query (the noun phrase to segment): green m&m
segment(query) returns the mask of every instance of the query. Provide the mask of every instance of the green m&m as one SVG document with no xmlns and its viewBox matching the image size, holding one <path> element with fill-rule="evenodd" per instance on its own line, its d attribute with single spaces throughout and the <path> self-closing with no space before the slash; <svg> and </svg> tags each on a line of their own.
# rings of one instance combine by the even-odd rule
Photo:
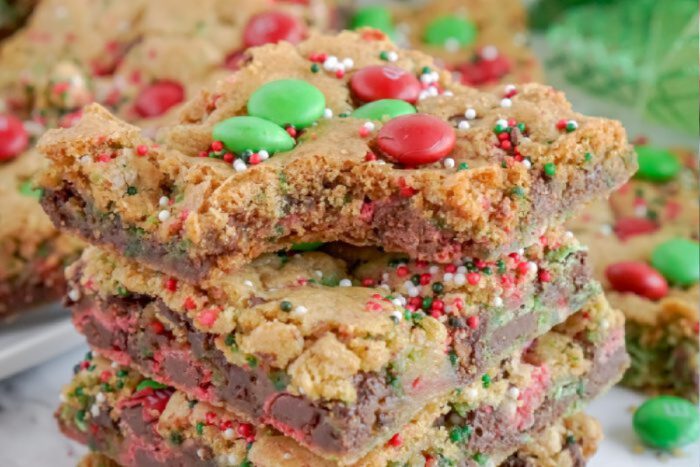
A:
<svg viewBox="0 0 700 467">
<path fill-rule="evenodd" d="M 657 396 L 649 399 L 636 410 L 633 417 L 633 426 L 636 433 L 645 444 L 653 448 L 664 450 L 672 450 L 696 441 L 700 435 L 700 415 L 696 405 L 684 399 L 673 396 Z"/>
<path fill-rule="evenodd" d="M 681 168 L 679 160 L 669 151 L 665 149 L 648 146 L 638 146 L 636 150 L 638 157 L 639 169 L 635 176 L 640 179 L 647 180 L 654 182 L 665 182 L 671 180 L 677 175 Z"/>
<path fill-rule="evenodd" d="M 379 5 L 372 6 L 368 6 L 358 9 L 352 17 L 350 27 L 353 29 L 357 29 L 363 27 L 370 27 L 381 31 L 390 36 L 394 33 L 394 26 L 391 13 L 387 7 Z"/>
<path fill-rule="evenodd" d="M 690 286 L 700 280 L 700 245 L 698 242 L 682 238 L 676 238 L 664 242 L 658 245 L 653 251 L 651 257 L 651 265 L 660 272 L 671 284 L 684 287 Z"/>
<path fill-rule="evenodd" d="M 444 16 L 434 20 L 425 28 L 423 40 L 426 44 L 443 47 L 450 47 L 455 46 L 459 49 L 469 45 L 474 42 L 477 32 L 473 23 L 464 18 L 453 16 Z"/>
<path fill-rule="evenodd" d="M 261 86 L 250 96 L 247 106 L 249 115 L 271 121 L 281 126 L 291 125 L 297 128 L 306 128 L 323 116 L 326 102 L 324 94 L 317 88 L 305 81 L 296 79 L 283 79 L 267 83 Z"/>
<path fill-rule="evenodd" d="M 221 121 L 213 128 L 213 139 L 224 143 L 227 149 L 237 154 L 242 153 L 248 149 L 256 152 L 264 149 L 271 154 L 291 150 L 295 145 L 295 140 L 279 125 L 261 118 L 249 116 L 238 116 Z"/>
<path fill-rule="evenodd" d="M 414 106 L 405 101 L 397 99 L 381 99 L 364 105 L 355 110 L 352 114 L 352 117 L 373 120 L 380 120 L 391 119 L 403 115 L 416 113 L 416 110 Z"/>
</svg>

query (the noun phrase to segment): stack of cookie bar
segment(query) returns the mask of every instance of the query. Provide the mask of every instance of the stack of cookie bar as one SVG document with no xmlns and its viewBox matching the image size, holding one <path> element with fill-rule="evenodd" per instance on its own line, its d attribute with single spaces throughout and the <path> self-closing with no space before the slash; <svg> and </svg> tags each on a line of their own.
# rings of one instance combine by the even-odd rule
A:
<svg viewBox="0 0 700 467">
<path fill-rule="evenodd" d="M 283 40 L 299 42 L 311 29 L 328 27 L 330 12 L 319 0 L 307 2 L 303 5 L 282 2 L 273 7 L 257 0 L 124 0 L 117 2 L 97 2 L 90 0 L 45 0 L 33 2 L 27 0 L 14 3 L 8 11 L 0 0 L 0 37 L 4 30 L 3 14 L 24 11 L 37 4 L 26 26 L 0 44 L 0 194 L 4 202 L 0 205 L 0 318 L 28 310 L 38 304 L 55 300 L 65 293 L 64 267 L 78 257 L 83 243 L 58 233 L 37 202 L 42 191 L 35 189 L 33 178 L 42 165 L 42 159 L 32 145 L 47 128 L 72 126 L 80 117 L 82 105 L 97 101 L 117 114 L 150 132 L 174 117 L 174 109 L 203 85 L 227 74 L 236 66 L 245 47 Z"/>
<path fill-rule="evenodd" d="M 639 169 L 634 179 L 612 195 L 609 200 L 592 206 L 569 225 L 590 247 L 596 274 L 603 284 L 612 303 L 625 313 L 627 346 L 633 362 L 623 380 L 623 384 L 657 393 L 671 393 L 697 402 L 699 389 L 698 346 L 700 287 L 700 249 L 699 240 L 700 218 L 698 179 L 698 155 L 688 151 L 643 145 L 638 147 Z"/>
<path fill-rule="evenodd" d="M 51 162 L 41 179 L 43 206 L 56 225 L 93 243 L 68 271 L 73 320 L 93 349 L 77 367 L 57 415 L 62 431 L 122 465 L 438 465 L 442 463 L 519 465 L 540 454 L 545 462 L 583 463 L 597 432 L 586 418 L 561 419 L 617 381 L 627 365 L 622 314 L 609 306 L 589 271 L 587 249 L 559 225 L 584 203 L 622 186 L 636 168 L 635 156 L 620 123 L 576 114 L 558 91 L 531 83 L 488 94 L 456 83 L 425 54 L 396 48 L 380 31 L 368 29 L 331 36 L 315 35 L 295 46 L 285 42 L 250 49 L 236 72 L 183 106 L 176 123 L 163 128 L 156 142 L 96 104 L 87 107 L 75 127 L 47 132 L 38 146 Z M 525 444 L 545 431 L 550 432 L 547 448 Z"/>
</svg>

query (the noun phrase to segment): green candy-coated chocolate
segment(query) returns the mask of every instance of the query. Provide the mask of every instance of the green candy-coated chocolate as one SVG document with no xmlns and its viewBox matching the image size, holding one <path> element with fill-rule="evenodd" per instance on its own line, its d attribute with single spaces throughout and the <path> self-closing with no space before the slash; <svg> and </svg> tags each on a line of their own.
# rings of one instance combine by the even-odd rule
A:
<svg viewBox="0 0 700 467">
<path fill-rule="evenodd" d="M 319 248 L 323 245 L 323 242 L 304 242 L 302 243 L 297 243 L 292 245 L 291 250 L 294 251 L 313 251 Z"/>
<path fill-rule="evenodd" d="M 645 444 L 653 448 L 665 450 L 672 450 L 696 441 L 700 436 L 700 415 L 696 405 L 684 399 L 673 396 L 657 396 L 649 399 L 636 410 L 633 417 L 633 426 L 636 433 Z"/>
<path fill-rule="evenodd" d="M 639 169 L 636 174 L 636 178 L 657 182 L 665 182 L 674 178 L 681 169 L 681 165 L 678 159 L 669 151 L 665 149 L 648 146 L 638 146 L 636 150 L 638 157 Z"/>
<path fill-rule="evenodd" d="M 249 115 L 265 119 L 283 126 L 291 125 L 297 128 L 304 128 L 309 126 L 319 119 L 324 113 L 326 102 L 324 94 L 317 88 L 305 81 L 296 79 L 283 79 L 267 83 L 261 86 L 250 96 L 247 106 Z"/>
<path fill-rule="evenodd" d="M 652 266 L 658 270 L 669 282 L 675 285 L 686 287 L 692 285 L 700 280 L 700 245 L 698 242 L 682 238 L 676 238 L 664 242 L 658 245 L 653 251 L 651 257 Z"/>
<path fill-rule="evenodd" d="M 430 23 L 426 28 L 424 34 L 424 42 L 430 45 L 439 46 L 444 46 L 453 43 L 457 44 L 460 48 L 467 46 L 474 42 L 477 32 L 473 23 L 463 18 L 452 16 L 443 16 Z"/>
<path fill-rule="evenodd" d="M 381 99 L 364 105 L 355 110 L 352 114 L 353 117 L 358 118 L 374 120 L 380 120 L 391 119 L 403 115 L 416 113 L 415 107 L 405 101 L 396 99 Z"/>
<path fill-rule="evenodd" d="M 370 27 L 381 31 L 388 35 L 392 35 L 394 32 L 394 26 L 391 11 L 385 6 L 376 5 L 359 8 L 353 15 L 350 25 L 352 29 L 357 29 L 363 27 Z"/>
<path fill-rule="evenodd" d="M 295 141 L 283 128 L 276 124 L 258 117 L 246 116 L 228 118 L 215 125 L 213 132 L 213 140 L 222 141 L 227 148 L 237 154 L 250 150 L 254 151 L 265 150 L 271 153 L 291 150 L 295 146 Z"/>
</svg>

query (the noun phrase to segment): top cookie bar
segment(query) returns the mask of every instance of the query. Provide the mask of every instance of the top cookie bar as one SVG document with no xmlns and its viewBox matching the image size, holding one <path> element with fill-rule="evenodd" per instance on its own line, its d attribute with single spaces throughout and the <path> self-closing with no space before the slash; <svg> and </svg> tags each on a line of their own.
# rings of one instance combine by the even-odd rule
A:
<svg viewBox="0 0 700 467">
<path fill-rule="evenodd" d="M 44 206 L 56 224 L 185 280 L 201 280 L 212 268 L 233 269 L 264 253 L 287 248 L 298 242 L 343 241 L 359 245 L 377 245 L 421 259 L 445 263 L 470 255 L 490 259 L 532 243 L 548 226 L 562 221 L 584 202 L 607 194 L 625 181 L 636 168 L 634 153 L 619 122 L 575 114 L 562 95 L 549 87 L 532 84 L 504 90 L 505 94 L 481 92 L 453 82 L 448 73 L 438 72 L 428 55 L 398 49 L 376 30 L 332 36 L 315 35 L 295 47 L 285 42 L 251 49 L 242 68 L 211 91 L 204 91 L 181 111 L 179 124 L 164 128 L 158 145 L 96 105 L 87 108 L 81 121 L 73 128 L 48 132 L 39 145 L 52 162 L 42 181 Z"/>
</svg>

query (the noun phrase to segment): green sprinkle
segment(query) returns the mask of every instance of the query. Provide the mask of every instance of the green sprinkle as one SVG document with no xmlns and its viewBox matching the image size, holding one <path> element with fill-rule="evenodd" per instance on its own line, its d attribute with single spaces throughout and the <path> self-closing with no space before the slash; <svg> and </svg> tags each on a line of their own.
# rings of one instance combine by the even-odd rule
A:
<svg viewBox="0 0 700 467">
<path fill-rule="evenodd" d="M 199 421 L 196 425 L 196 433 L 201 436 L 203 433 L 204 423 L 200 422 Z"/>
<path fill-rule="evenodd" d="M 281 302 L 280 303 L 280 309 L 284 312 L 290 312 L 292 309 L 292 303 L 289 301 L 285 300 Z"/>
<path fill-rule="evenodd" d="M 576 440 L 574 436 L 570 434 L 569 433 L 566 437 L 566 444 L 570 446 L 576 443 Z"/>
<path fill-rule="evenodd" d="M 444 285 L 440 282 L 436 282 L 432 284 L 432 290 L 435 294 L 439 294 L 443 293 L 444 289 Z"/>
<path fill-rule="evenodd" d="M 526 130 L 526 126 L 524 122 L 521 122 L 516 125 L 520 132 L 524 133 Z"/>
<path fill-rule="evenodd" d="M 428 74 L 432 71 L 430 67 L 426 66 L 424 66 L 421 70 L 421 74 Z"/>
<path fill-rule="evenodd" d="M 418 274 L 414 274 L 411 278 L 411 282 L 415 285 L 417 286 L 420 285 L 420 275 Z"/>
<path fill-rule="evenodd" d="M 549 177 L 553 177 L 556 173 L 556 165 L 553 163 L 546 163 L 544 166 L 544 173 Z"/>
<path fill-rule="evenodd" d="M 19 189 L 19 193 L 25 196 L 40 199 L 43 193 L 43 190 L 34 186 L 30 180 L 25 180 L 20 184 Z"/>
<path fill-rule="evenodd" d="M 163 389 L 168 387 L 168 386 L 157 382 L 151 379 L 145 379 L 138 384 L 136 388 L 137 392 L 147 388 L 156 389 Z"/>
<path fill-rule="evenodd" d="M 422 302 L 422 309 L 427 310 L 431 307 L 433 302 L 433 298 L 431 297 L 425 297 Z"/>
<path fill-rule="evenodd" d="M 137 187 L 133 186 L 129 186 L 126 192 L 128 196 L 133 196 L 137 194 L 138 192 L 138 191 Z"/>
<path fill-rule="evenodd" d="M 126 370 L 120 369 L 122 370 L 118 370 L 116 374 L 118 377 L 122 378 L 128 375 L 128 371 Z"/>
<path fill-rule="evenodd" d="M 453 367 L 457 367 L 458 361 L 458 357 L 455 351 L 451 350 L 448 355 L 449 355 L 449 359 L 451 364 Z"/>
<path fill-rule="evenodd" d="M 256 357 L 251 355 L 246 357 L 246 360 L 248 364 L 251 368 L 256 368 L 258 364 L 257 358 Z"/>
<path fill-rule="evenodd" d="M 584 158 L 585 161 L 588 162 L 592 160 L 592 154 L 590 152 L 586 152 Z"/>
<path fill-rule="evenodd" d="M 317 63 L 313 63 L 310 68 L 310 69 L 313 73 L 317 73 L 320 71 L 320 67 Z"/>
<path fill-rule="evenodd" d="M 506 271 L 506 265 L 504 261 L 500 259 L 496 262 L 496 265 L 500 274 L 504 274 Z"/>
<path fill-rule="evenodd" d="M 183 434 L 177 431 L 173 431 L 172 433 L 171 431 L 169 438 L 172 444 L 179 445 L 184 442 L 184 439 Z"/>
<path fill-rule="evenodd" d="M 482 377 L 482 383 L 484 388 L 489 388 L 491 383 L 491 378 L 488 374 L 484 374 Z"/>
<path fill-rule="evenodd" d="M 522 187 L 518 186 L 517 186 L 513 188 L 512 193 L 516 196 L 521 198 L 525 196 L 525 193 Z"/>
<path fill-rule="evenodd" d="M 475 461 L 480 465 L 482 465 L 486 463 L 488 459 L 488 458 L 485 454 L 481 453 L 477 453 L 471 458 Z"/>
<path fill-rule="evenodd" d="M 458 171 L 461 171 L 469 169 L 469 165 L 465 162 L 461 162 L 458 166 Z"/>
<path fill-rule="evenodd" d="M 382 60 L 387 61 L 389 60 L 388 53 L 385 51 L 381 51 L 379 55 L 379 58 Z"/>
</svg>

